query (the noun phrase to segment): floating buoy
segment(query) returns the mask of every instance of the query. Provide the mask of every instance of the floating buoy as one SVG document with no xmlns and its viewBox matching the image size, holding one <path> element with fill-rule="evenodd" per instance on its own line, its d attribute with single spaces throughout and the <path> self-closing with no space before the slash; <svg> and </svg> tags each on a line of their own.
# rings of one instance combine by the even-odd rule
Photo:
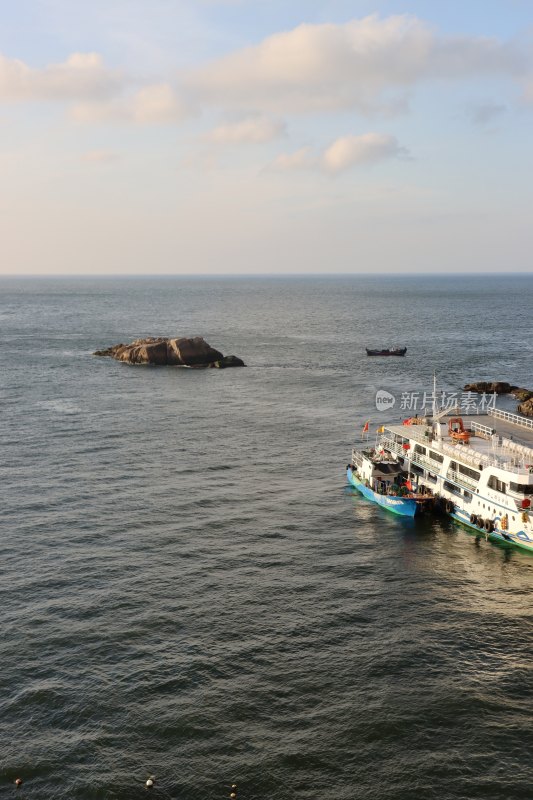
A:
<svg viewBox="0 0 533 800">
<path fill-rule="evenodd" d="M 147 779 L 146 783 L 146 787 L 151 788 L 154 786 L 155 778 L 155 776 L 151 776 Z"/>
<path fill-rule="evenodd" d="M 18 787 L 22 786 L 23 782 L 23 781 L 21 778 L 17 777 L 14 782 L 17 787 Z"/>
<path fill-rule="evenodd" d="M 233 793 L 230 793 L 229 798 L 230 796 L 231 800 L 235 800 L 235 799 L 237 796 L 235 792 L 231 792 Z"/>
<path fill-rule="evenodd" d="M 232 790 L 235 791 L 237 790 L 237 784 L 232 784 L 231 787 Z"/>
</svg>

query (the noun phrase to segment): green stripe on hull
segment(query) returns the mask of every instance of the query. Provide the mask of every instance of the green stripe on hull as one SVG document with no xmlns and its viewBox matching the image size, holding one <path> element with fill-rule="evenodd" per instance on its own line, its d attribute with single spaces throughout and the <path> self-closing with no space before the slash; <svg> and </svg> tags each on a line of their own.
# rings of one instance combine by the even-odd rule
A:
<svg viewBox="0 0 533 800">
<path fill-rule="evenodd" d="M 524 542 L 518 539 L 507 540 L 495 532 L 488 532 L 472 523 L 466 521 L 453 514 L 448 515 L 456 522 L 468 529 L 468 532 L 474 531 L 476 535 L 483 536 L 487 539 L 500 544 L 516 547 L 533 555 L 533 542 L 530 544 Z"/>
</svg>

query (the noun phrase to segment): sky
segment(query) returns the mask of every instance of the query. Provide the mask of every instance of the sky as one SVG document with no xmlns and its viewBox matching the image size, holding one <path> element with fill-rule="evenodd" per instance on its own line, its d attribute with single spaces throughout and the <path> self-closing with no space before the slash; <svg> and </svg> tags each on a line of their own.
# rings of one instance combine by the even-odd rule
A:
<svg viewBox="0 0 533 800">
<path fill-rule="evenodd" d="M 344 273 L 531 272 L 533 264 L 533 0 L 380 0 L 0 0 L 0 275 Z"/>
</svg>

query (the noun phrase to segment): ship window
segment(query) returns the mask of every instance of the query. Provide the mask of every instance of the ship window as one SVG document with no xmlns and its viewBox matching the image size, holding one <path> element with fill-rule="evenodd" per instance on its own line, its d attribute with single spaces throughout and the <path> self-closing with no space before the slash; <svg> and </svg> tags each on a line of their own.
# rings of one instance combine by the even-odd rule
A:
<svg viewBox="0 0 533 800">
<path fill-rule="evenodd" d="M 488 482 L 488 486 L 493 489 L 501 493 L 506 494 L 507 484 L 499 480 L 495 476 L 491 475 Z"/>
<path fill-rule="evenodd" d="M 529 495 L 533 495 L 533 485 L 522 484 L 518 484 L 511 481 L 509 485 L 510 490 L 517 493 Z"/>
<path fill-rule="evenodd" d="M 460 494 L 460 490 L 453 484 L 452 484 L 447 481 L 444 482 L 444 487 L 447 491 L 452 492 L 456 494 Z"/>
<path fill-rule="evenodd" d="M 414 449 L 415 453 L 417 453 L 425 455 L 426 453 L 426 448 L 418 444 L 416 444 Z"/>
<path fill-rule="evenodd" d="M 430 458 L 440 463 L 443 463 L 444 459 L 445 458 L 441 455 L 435 452 L 430 450 L 429 453 Z"/>
<path fill-rule="evenodd" d="M 466 490 L 465 489 L 463 493 L 465 498 L 466 499 L 470 501 L 472 498 L 472 494 Z"/>
<path fill-rule="evenodd" d="M 459 472 L 472 478 L 478 481 L 480 477 L 480 473 L 472 469 L 461 464 L 459 464 Z"/>
</svg>

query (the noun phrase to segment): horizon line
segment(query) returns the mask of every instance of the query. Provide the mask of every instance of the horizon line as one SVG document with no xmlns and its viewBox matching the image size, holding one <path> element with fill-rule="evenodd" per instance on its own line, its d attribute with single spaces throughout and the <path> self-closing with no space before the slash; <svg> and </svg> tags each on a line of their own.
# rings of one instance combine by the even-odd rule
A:
<svg viewBox="0 0 533 800">
<path fill-rule="evenodd" d="M 265 278 L 313 278 L 380 277 L 396 277 L 413 276 L 426 278 L 447 276 L 456 278 L 461 277 L 514 276 L 533 276 L 533 269 L 527 270 L 507 271 L 509 270 L 480 272 L 476 271 L 466 272 L 436 271 L 431 273 L 414 271 L 390 272 L 320 272 L 312 273 L 296 272 L 278 273 L 274 272 L 248 273 L 231 272 L 225 273 L 80 273 L 73 274 L 67 273 L 0 273 L 0 279 L 9 278 L 28 279 L 43 278 L 58 278 L 75 279 L 99 278 L 103 279 L 122 278 L 156 279 L 165 278 Z"/>
</svg>

